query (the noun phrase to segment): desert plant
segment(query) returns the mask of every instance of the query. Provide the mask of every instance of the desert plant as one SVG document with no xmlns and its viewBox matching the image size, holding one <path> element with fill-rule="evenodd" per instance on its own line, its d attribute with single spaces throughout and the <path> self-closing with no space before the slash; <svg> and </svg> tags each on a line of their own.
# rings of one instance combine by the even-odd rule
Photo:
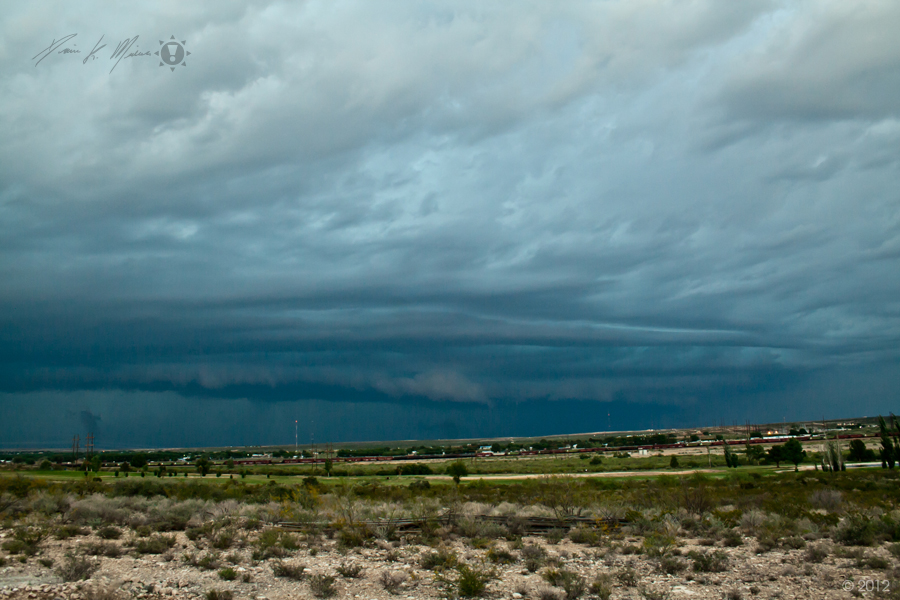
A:
<svg viewBox="0 0 900 600">
<path fill-rule="evenodd" d="M 226 590 L 221 590 L 211 589 L 206 592 L 204 596 L 206 600 L 233 600 L 233 592 Z"/>
<path fill-rule="evenodd" d="M 660 571 L 666 574 L 672 575 L 682 572 L 686 567 L 684 561 L 676 557 L 667 555 L 661 557 L 658 563 L 658 567 Z"/>
<path fill-rule="evenodd" d="M 297 580 L 301 580 L 305 578 L 305 572 L 306 566 L 302 564 L 291 564 L 280 561 L 275 561 L 272 565 L 272 570 L 275 577 L 287 578 Z"/>
<path fill-rule="evenodd" d="M 612 584 L 611 577 L 607 574 L 599 574 L 592 582 L 589 587 L 589 592 L 600 600 L 609 600 L 612 593 Z"/>
<path fill-rule="evenodd" d="M 88 535 L 91 531 L 87 528 L 72 524 L 68 524 L 57 527 L 53 534 L 56 539 L 61 540 L 72 538 L 71 537 Z"/>
<path fill-rule="evenodd" d="M 512 553 L 503 548 L 491 547 L 486 554 L 486 556 L 491 562 L 499 564 L 513 564 L 516 560 Z"/>
<path fill-rule="evenodd" d="M 119 588 L 121 582 L 114 582 L 106 585 L 99 585 L 101 584 L 87 586 L 82 592 L 85 600 L 123 600 L 129 596 Z"/>
<path fill-rule="evenodd" d="M 82 554 L 93 556 L 103 556 L 111 558 L 118 558 L 122 553 L 121 547 L 117 544 L 112 542 L 88 542 L 80 545 L 79 549 Z"/>
<path fill-rule="evenodd" d="M 843 502 L 843 494 L 839 491 L 831 489 L 819 489 L 810 494 L 808 499 L 811 505 L 817 508 L 824 509 L 830 512 L 838 510 L 841 506 Z"/>
<path fill-rule="evenodd" d="M 601 536 L 598 530 L 587 527 L 575 527 L 570 530 L 568 536 L 573 543 L 584 544 L 591 546 L 598 546 L 601 542 Z"/>
<path fill-rule="evenodd" d="M 309 584 L 311 593 L 317 598 L 329 598 L 337 594 L 337 589 L 335 584 L 336 580 L 336 577 L 332 575 L 316 574 L 309 577 Z"/>
<path fill-rule="evenodd" d="M 96 533 L 100 538 L 108 540 L 116 539 L 120 538 L 122 533 L 120 529 L 116 527 L 112 526 L 104 526 L 97 530 Z"/>
<path fill-rule="evenodd" d="M 544 585 L 538 587 L 535 591 L 535 598 L 538 600 L 563 600 L 563 596 L 564 592 L 548 585 Z"/>
<path fill-rule="evenodd" d="M 805 560 L 811 563 L 821 563 L 830 554 L 827 546 L 820 544 L 808 546 L 804 555 L 805 556 Z"/>
<path fill-rule="evenodd" d="M 405 581 L 407 577 L 405 573 L 401 572 L 392 572 L 384 569 L 380 574 L 378 579 L 384 590 L 391 594 L 395 594 L 400 585 Z"/>
<path fill-rule="evenodd" d="M 19 527 L 13 531 L 13 539 L 3 542 L 2 548 L 13 555 L 20 554 L 28 556 L 33 556 L 39 552 L 41 543 L 46 538 L 46 531 L 38 527 Z"/>
<path fill-rule="evenodd" d="M 218 575 L 220 579 L 227 581 L 232 581 L 236 579 L 238 575 L 237 571 L 231 567 L 227 567 L 218 571 Z"/>
<path fill-rule="evenodd" d="M 716 550 L 711 552 L 706 553 L 698 551 L 692 551 L 687 554 L 693 560 L 693 569 L 698 572 L 722 572 L 726 570 L 728 565 L 728 556 L 723 550 Z"/>
<path fill-rule="evenodd" d="M 88 579 L 98 570 L 100 565 L 98 561 L 83 557 L 67 554 L 63 563 L 57 567 L 56 572 L 64 581 L 69 582 L 79 581 Z"/>
<path fill-rule="evenodd" d="M 639 580 L 636 572 L 631 566 L 628 566 L 617 572 L 616 577 L 621 584 L 626 587 L 633 587 L 637 586 Z"/>
<path fill-rule="evenodd" d="M 835 530 L 833 536 L 835 540 L 845 545 L 852 546 L 870 546 L 874 543 L 875 533 L 875 525 L 872 520 L 863 514 L 858 513 L 854 513 L 846 516 L 839 524 Z"/>
<path fill-rule="evenodd" d="M 169 536 L 163 535 L 156 535 L 146 538 L 136 538 L 129 544 L 135 551 L 141 554 L 162 554 L 175 545 L 176 539 L 174 535 Z"/>
<path fill-rule="evenodd" d="M 342 576 L 346 578 L 358 578 L 362 576 L 364 570 L 362 566 L 353 563 L 347 564 L 342 562 L 335 570 Z"/>
<path fill-rule="evenodd" d="M 419 561 L 422 568 L 430 570 L 453 568 L 457 563 L 457 559 L 456 554 L 444 548 L 440 548 L 436 551 L 423 553 Z"/>
<path fill-rule="evenodd" d="M 543 566 L 546 558 L 546 553 L 542 547 L 534 545 L 530 545 L 524 547 L 521 551 L 521 555 L 527 570 L 533 573 Z"/>
<path fill-rule="evenodd" d="M 665 588 L 640 585 L 638 588 L 639 593 L 644 600 L 667 600 L 671 594 L 670 590 Z M 737 466 L 736 464 L 732 466 Z"/>
<path fill-rule="evenodd" d="M 458 574 L 457 591 L 461 597 L 473 597 L 481 595 L 486 588 L 487 583 L 493 576 L 493 572 L 476 569 L 460 563 L 457 567 Z"/>
<path fill-rule="evenodd" d="M 559 544 L 565 536 L 565 531 L 559 528 L 555 528 L 548 531 L 545 537 L 547 543 L 554 545 Z"/>
<path fill-rule="evenodd" d="M 732 529 L 726 529 L 722 535 L 723 545 L 727 547 L 737 547 L 743 545 L 743 539 L 739 531 Z"/>
</svg>

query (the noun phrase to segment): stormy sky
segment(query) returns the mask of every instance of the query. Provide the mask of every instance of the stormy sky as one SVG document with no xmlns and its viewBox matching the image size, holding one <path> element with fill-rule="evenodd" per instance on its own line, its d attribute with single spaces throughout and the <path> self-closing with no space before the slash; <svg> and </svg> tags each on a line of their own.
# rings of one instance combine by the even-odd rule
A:
<svg viewBox="0 0 900 600">
<path fill-rule="evenodd" d="M 307 442 L 518 435 L 861 416 L 900 410 L 900 3 L 609 0 L 601 2 L 285 2 L 3 3 L 0 20 L 0 447 L 63 447 L 93 431 L 99 447 L 288 444 Z M 184 64 L 163 65 L 160 42 L 183 41 Z"/>
</svg>

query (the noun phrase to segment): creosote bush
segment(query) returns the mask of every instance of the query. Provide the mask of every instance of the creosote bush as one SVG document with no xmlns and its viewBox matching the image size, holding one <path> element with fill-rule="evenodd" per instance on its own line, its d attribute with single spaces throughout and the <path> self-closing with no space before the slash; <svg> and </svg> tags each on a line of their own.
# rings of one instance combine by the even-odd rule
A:
<svg viewBox="0 0 900 600">
<path fill-rule="evenodd" d="M 63 562 L 57 567 L 56 572 L 64 581 L 69 582 L 79 581 L 88 579 L 98 570 L 100 565 L 98 561 L 83 557 L 67 554 Z"/>
<path fill-rule="evenodd" d="M 724 572 L 728 566 L 728 557 L 726 552 L 722 550 L 715 550 L 710 552 L 690 551 L 687 556 L 693 560 L 693 567 L 694 571 L 711 573 Z"/>
<path fill-rule="evenodd" d="M 317 598 L 329 598 L 337 594 L 337 589 L 335 583 L 337 578 L 331 575 L 319 574 L 314 574 L 309 579 L 310 592 Z"/>
<path fill-rule="evenodd" d="M 278 577 L 287 578 L 297 580 L 301 580 L 305 578 L 305 574 L 306 566 L 302 564 L 291 564 L 280 561 L 275 561 L 272 565 L 273 576 Z"/>
<path fill-rule="evenodd" d="M 379 581 L 384 590 L 391 594 L 396 594 L 399 587 L 407 578 L 406 574 L 402 572 L 392 572 L 388 570 L 383 570 L 379 576 Z"/>
<path fill-rule="evenodd" d="M 337 567 L 336 570 L 340 575 L 346 578 L 358 578 L 362 577 L 364 570 L 362 566 L 351 563 L 349 564 L 343 563 Z"/>
</svg>

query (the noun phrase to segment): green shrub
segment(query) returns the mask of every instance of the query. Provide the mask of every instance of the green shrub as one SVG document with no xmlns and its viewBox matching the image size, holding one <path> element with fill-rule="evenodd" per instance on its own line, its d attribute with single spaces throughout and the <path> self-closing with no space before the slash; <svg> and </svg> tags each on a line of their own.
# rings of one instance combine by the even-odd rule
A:
<svg viewBox="0 0 900 600">
<path fill-rule="evenodd" d="M 342 563 L 336 570 L 342 576 L 346 578 L 358 578 L 362 576 L 364 569 L 360 565 L 354 564 L 346 564 Z"/>
<path fill-rule="evenodd" d="M 812 563 L 821 563 L 830 554 L 828 549 L 825 545 L 820 544 L 816 545 L 812 545 L 808 546 L 804 555 L 807 562 Z"/>
<path fill-rule="evenodd" d="M 205 595 L 206 600 L 233 600 L 233 592 L 226 590 L 221 591 L 213 589 L 206 592 Z"/>
<path fill-rule="evenodd" d="M 491 562 L 499 564 L 513 564 L 516 560 L 512 553 L 503 548 L 491 547 L 486 554 L 486 556 Z"/>
<path fill-rule="evenodd" d="M 112 526 L 104 526 L 97 530 L 96 534 L 103 539 L 110 540 L 115 539 L 119 539 L 122 533 L 120 529 L 116 527 Z"/>
<path fill-rule="evenodd" d="M 667 555 L 660 558 L 658 565 L 660 571 L 666 574 L 673 575 L 681 572 L 686 569 L 686 564 L 680 559 L 676 557 Z"/>
<path fill-rule="evenodd" d="M 743 545 L 743 540 L 742 536 L 738 530 L 732 529 L 726 529 L 722 536 L 722 540 L 725 547 L 738 547 Z"/>
<path fill-rule="evenodd" d="M 218 571 L 218 575 L 220 579 L 227 581 L 232 581 L 236 579 L 238 574 L 234 568 L 230 567 L 226 567 Z"/>
<path fill-rule="evenodd" d="M 728 566 L 728 555 L 722 550 L 717 550 L 706 553 L 698 551 L 692 551 L 687 555 L 693 560 L 693 570 L 699 572 L 724 572 Z"/>
<path fill-rule="evenodd" d="M 835 530 L 833 536 L 836 541 L 848 546 L 871 546 L 875 540 L 875 526 L 872 520 L 863 514 L 855 513 L 846 516 L 839 524 Z"/>
<path fill-rule="evenodd" d="M 548 531 L 545 537 L 546 541 L 550 544 L 555 545 L 559 543 L 565 536 L 565 531 L 559 528 L 555 528 Z"/>
<path fill-rule="evenodd" d="M 533 573 L 535 572 L 544 565 L 546 557 L 546 553 L 542 547 L 535 545 L 530 545 L 524 547 L 521 551 L 521 555 L 527 570 Z"/>
<path fill-rule="evenodd" d="M 586 584 L 584 578 L 573 572 L 563 569 L 559 570 L 555 569 L 549 569 L 541 575 L 547 582 L 556 587 L 561 587 L 564 591 L 566 600 L 573 600 L 580 597 L 586 591 Z"/>
<path fill-rule="evenodd" d="M 616 575 L 617 580 L 624 586 L 627 587 L 632 588 L 637 586 L 639 579 L 635 570 L 631 566 L 621 569 Z"/>
<path fill-rule="evenodd" d="M 791 536 L 784 539 L 782 545 L 787 548 L 794 549 L 801 549 L 806 547 L 806 541 L 802 537 L 796 536 Z"/>
<path fill-rule="evenodd" d="M 457 586 L 457 591 L 461 597 L 473 597 L 481 595 L 486 588 L 487 583 L 493 576 L 491 572 L 478 570 L 463 564 L 457 566 L 458 575 Z"/>
<path fill-rule="evenodd" d="M 568 534 L 569 539 L 574 543 L 584 544 L 591 546 L 599 546 L 602 539 L 599 531 L 588 527 L 579 526 L 571 529 Z"/>
<path fill-rule="evenodd" d="M 155 535 L 147 538 L 137 538 L 131 542 L 131 547 L 137 552 L 141 554 L 160 554 L 164 553 L 175 545 L 176 539 L 174 535 L 169 536 L 161 535 Z"/>
<path fill-rule="evenodd" d="M 103 556 L 111 558 L 117 558 L 122 554 L 122 550 L 118 544 L 111 542 L 87 542 L 79 546 L 79 550 L 83 554 L 91 556 Z"/>
<path fill-rule="evenodd" d="M 310 577 L 309 582 L 310 590 L 316 598 L 328 598 L 336 595 L 337 591 L 335 584 L 336 580 L 335 576 L 320 574 L 315 574 Z"/>
<path fill-rule="evenodd" d="M 35 527 L 20 527 L 13 531 L 13 539 L 6 541 L 2 544 L 2 548 L 13 555 L 19 554 L 27 556 L 33 556 L 39 552 L 40 545 L 46 536 L 46 532 L 43 529 Z"/>
<path fill-rule="evenodd" d="M 406 579 L 405 573 L 399 572 L 392 572 L 388 570 L 383 570 L 379 576 L 379 581 L 383 589 L 392 595 L 396 594 L 399 587 Z"/>
<path fill-rule="evenodd" d="M 609 600 L 612 594 L 612 582 L 610 576 L 607 574 L 599 574 L 589 586 L 589 592 L 600 600 Z"/>
<path fill-rule="evenodd" d="M 444 548 L 440 548 L 436 551 L 426 552 L 421 555 L 419 563 L 423 569 L 432 570 L 450 569 L 456 566 L 457 562 L 456 554 Z"/>
<path fill-rule="evenodd" d="M 277 561 L 272 564 L 272 570 L 275 577 L 287 578 L 297 580 L 303 580 L 306 576 L 304 572 L 306 570 L 306 566 L 302 564 L 289 564 L 281 561 Z"/>
<path fill-rule="evenodd" d="M 887 559 L 877 555 L 867 553 L 857 559 L 856 566 L 859 568 L 869 568 L 883 570 L 890 568 L 891 564 Z"/>
<path fill-rule="evenodd" d="M 62 564 L 57 567 L 56 572 L 63 581 L 70 582 L 85 580 L 89 579 L 100 567 L 99 561 L 67 554 Z"/>
<path fill-rule="evenodd" d="M 54 532 L 54 537 L 59 540 L 64 540 L 72 537 L 88 535 L 91 531 L 87 528 L 72 524 L 68 524 L 58 527 Z"/>
</svg>

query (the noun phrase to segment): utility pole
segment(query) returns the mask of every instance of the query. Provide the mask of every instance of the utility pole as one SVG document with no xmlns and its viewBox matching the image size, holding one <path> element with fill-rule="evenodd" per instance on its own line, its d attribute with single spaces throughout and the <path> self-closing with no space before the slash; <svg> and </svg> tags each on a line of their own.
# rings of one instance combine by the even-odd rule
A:
<svg viewBox="0 0 900 600">
<path fill-rule="evenodd" d="M 94 443 L 94 437 L 93 433 L 89 433 L 87 438 L 86 449 L 86 459 L 90 459 L 93 455 Z"/>
<path fill-rule="evenodd" d="M 298 446 L 298 420 L 295 420 L 295 455 L 297 454 Z"/>
<path fill-rule="evenodd" d="M 76 434 L 73 438 L 73 463 L 77 461 L 79 449 L 80 437 Z"/>
</svg>

